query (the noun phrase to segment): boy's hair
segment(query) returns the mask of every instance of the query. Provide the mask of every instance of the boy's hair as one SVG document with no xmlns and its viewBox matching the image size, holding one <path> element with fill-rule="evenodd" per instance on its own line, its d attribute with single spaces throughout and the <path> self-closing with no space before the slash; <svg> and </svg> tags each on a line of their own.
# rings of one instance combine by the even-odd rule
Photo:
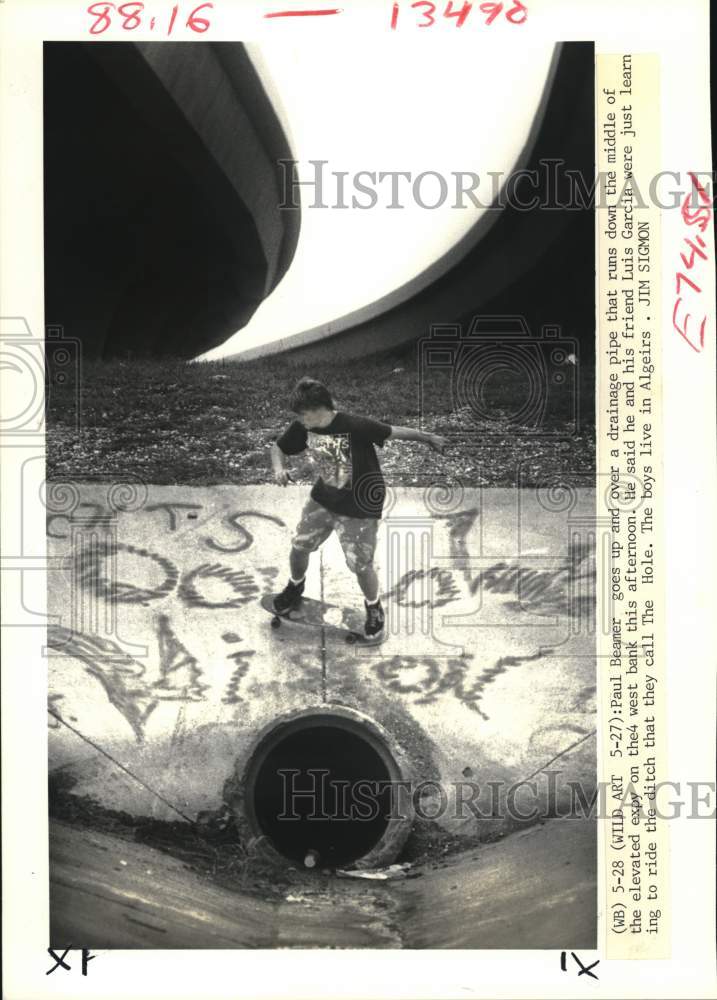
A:
<svg viewBox="0 0 717 1000">
<path fill-rule="evenodd" d="M 302 377 L 294 388 L 289 401 L 290 409 L 297 414 L 322 407 L 332 410 L 334 405 L 330 391 L 320 382 L 308 377 Z"/>
</svg>

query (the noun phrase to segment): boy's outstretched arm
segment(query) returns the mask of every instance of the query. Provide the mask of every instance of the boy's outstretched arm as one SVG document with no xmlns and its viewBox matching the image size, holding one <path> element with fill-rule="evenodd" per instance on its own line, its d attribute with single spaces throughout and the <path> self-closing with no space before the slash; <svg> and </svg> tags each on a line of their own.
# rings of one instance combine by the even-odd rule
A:
<svg viewBox="0 0 717 1000">
<path fill-rule="evenodd" d="M 271 459 L 275 481 L 280 485 L 285 486 L 289 483 L 289 476 L 286 467 L 286 459 L 284 454 L 274 441 L 271 446 Z"/>
<path fill-rule="evenodd" d="M 391 429 L 391 433 L 390 438 L 398 440 L 409 440 L 427 444 L 439 453 L 443 453 L 445 447 L 447 443 L 446 438 L 441 436 L 427 433 L 414 428 L 393 425 Z"/>
</svg>

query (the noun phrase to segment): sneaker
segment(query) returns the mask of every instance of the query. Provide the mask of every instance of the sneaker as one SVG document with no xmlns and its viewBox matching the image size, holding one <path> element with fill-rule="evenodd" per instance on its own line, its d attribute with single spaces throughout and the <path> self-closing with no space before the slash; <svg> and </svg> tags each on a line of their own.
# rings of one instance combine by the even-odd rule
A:
<svg viewBox="0 0 717 1000">
<path fill-rule="evenodd" d="M 305 580 L 295 585 L 290 579 L 284 590 L 275 596 L 273 601 L 275 610 L 279 615 L 286 614 L 297 607 L 300 602 L 304 591 Z"/>
<path fill-rule="evenodd" d="M 381 639 L 385 625 L 385 615 L 380 600 L 376 604 L 370 605 L 365 601 L 366 613 L 366 618 L 364 631 L 366 638 L 375 639 Z"/>
</svg>

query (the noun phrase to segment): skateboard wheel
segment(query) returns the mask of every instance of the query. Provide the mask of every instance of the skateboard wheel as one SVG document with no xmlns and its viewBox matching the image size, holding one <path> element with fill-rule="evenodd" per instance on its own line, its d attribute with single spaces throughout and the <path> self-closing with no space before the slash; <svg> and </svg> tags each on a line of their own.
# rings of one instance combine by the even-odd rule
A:
<svg viewBox="0 0 717 1000">
<path fill-rule="evenodd" d="M 271 622 L 271 626 L 273 629 L 277 629 L 280 627 L 281 623 L 280 619 L 278 616 L 274 616 L 276 617 L 273 617 Z"/>
<path fill-rule="evenodd" d="M 346 637 L 346 641 L 347 643 L 352 645 L 356 643 L 358 638 L 355 634 L 351 633 L 349 633 Z"/>
</svg>

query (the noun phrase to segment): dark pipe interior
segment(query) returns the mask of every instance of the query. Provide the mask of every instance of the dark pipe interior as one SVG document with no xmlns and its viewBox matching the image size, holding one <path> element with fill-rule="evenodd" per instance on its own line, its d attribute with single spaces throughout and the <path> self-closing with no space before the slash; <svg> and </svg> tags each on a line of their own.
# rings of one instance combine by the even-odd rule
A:
<svg viewBox="0 0 717 1000">
<path fill-rule="evenodd" d="M 390 776 L 386 765 L 374 748 L 360 736 L 339 726 L 306 726 L 288 734 L 270 749 L 258 770 L 254 786 L 253 806 L 258 825 L 281 854 L 302 864 L 308 851 L 318 851 L 320 867 L 345 865 L 363 856 L 377 843 L 386 829 L 391 803 L 390 789 L 375 789 L 374 782 L 388 782 Z M 314 788 L 312 796 L 299 797 L 296 792 Z M 308 772 L 328 771 L 324 777 Z"/>
</svg>

